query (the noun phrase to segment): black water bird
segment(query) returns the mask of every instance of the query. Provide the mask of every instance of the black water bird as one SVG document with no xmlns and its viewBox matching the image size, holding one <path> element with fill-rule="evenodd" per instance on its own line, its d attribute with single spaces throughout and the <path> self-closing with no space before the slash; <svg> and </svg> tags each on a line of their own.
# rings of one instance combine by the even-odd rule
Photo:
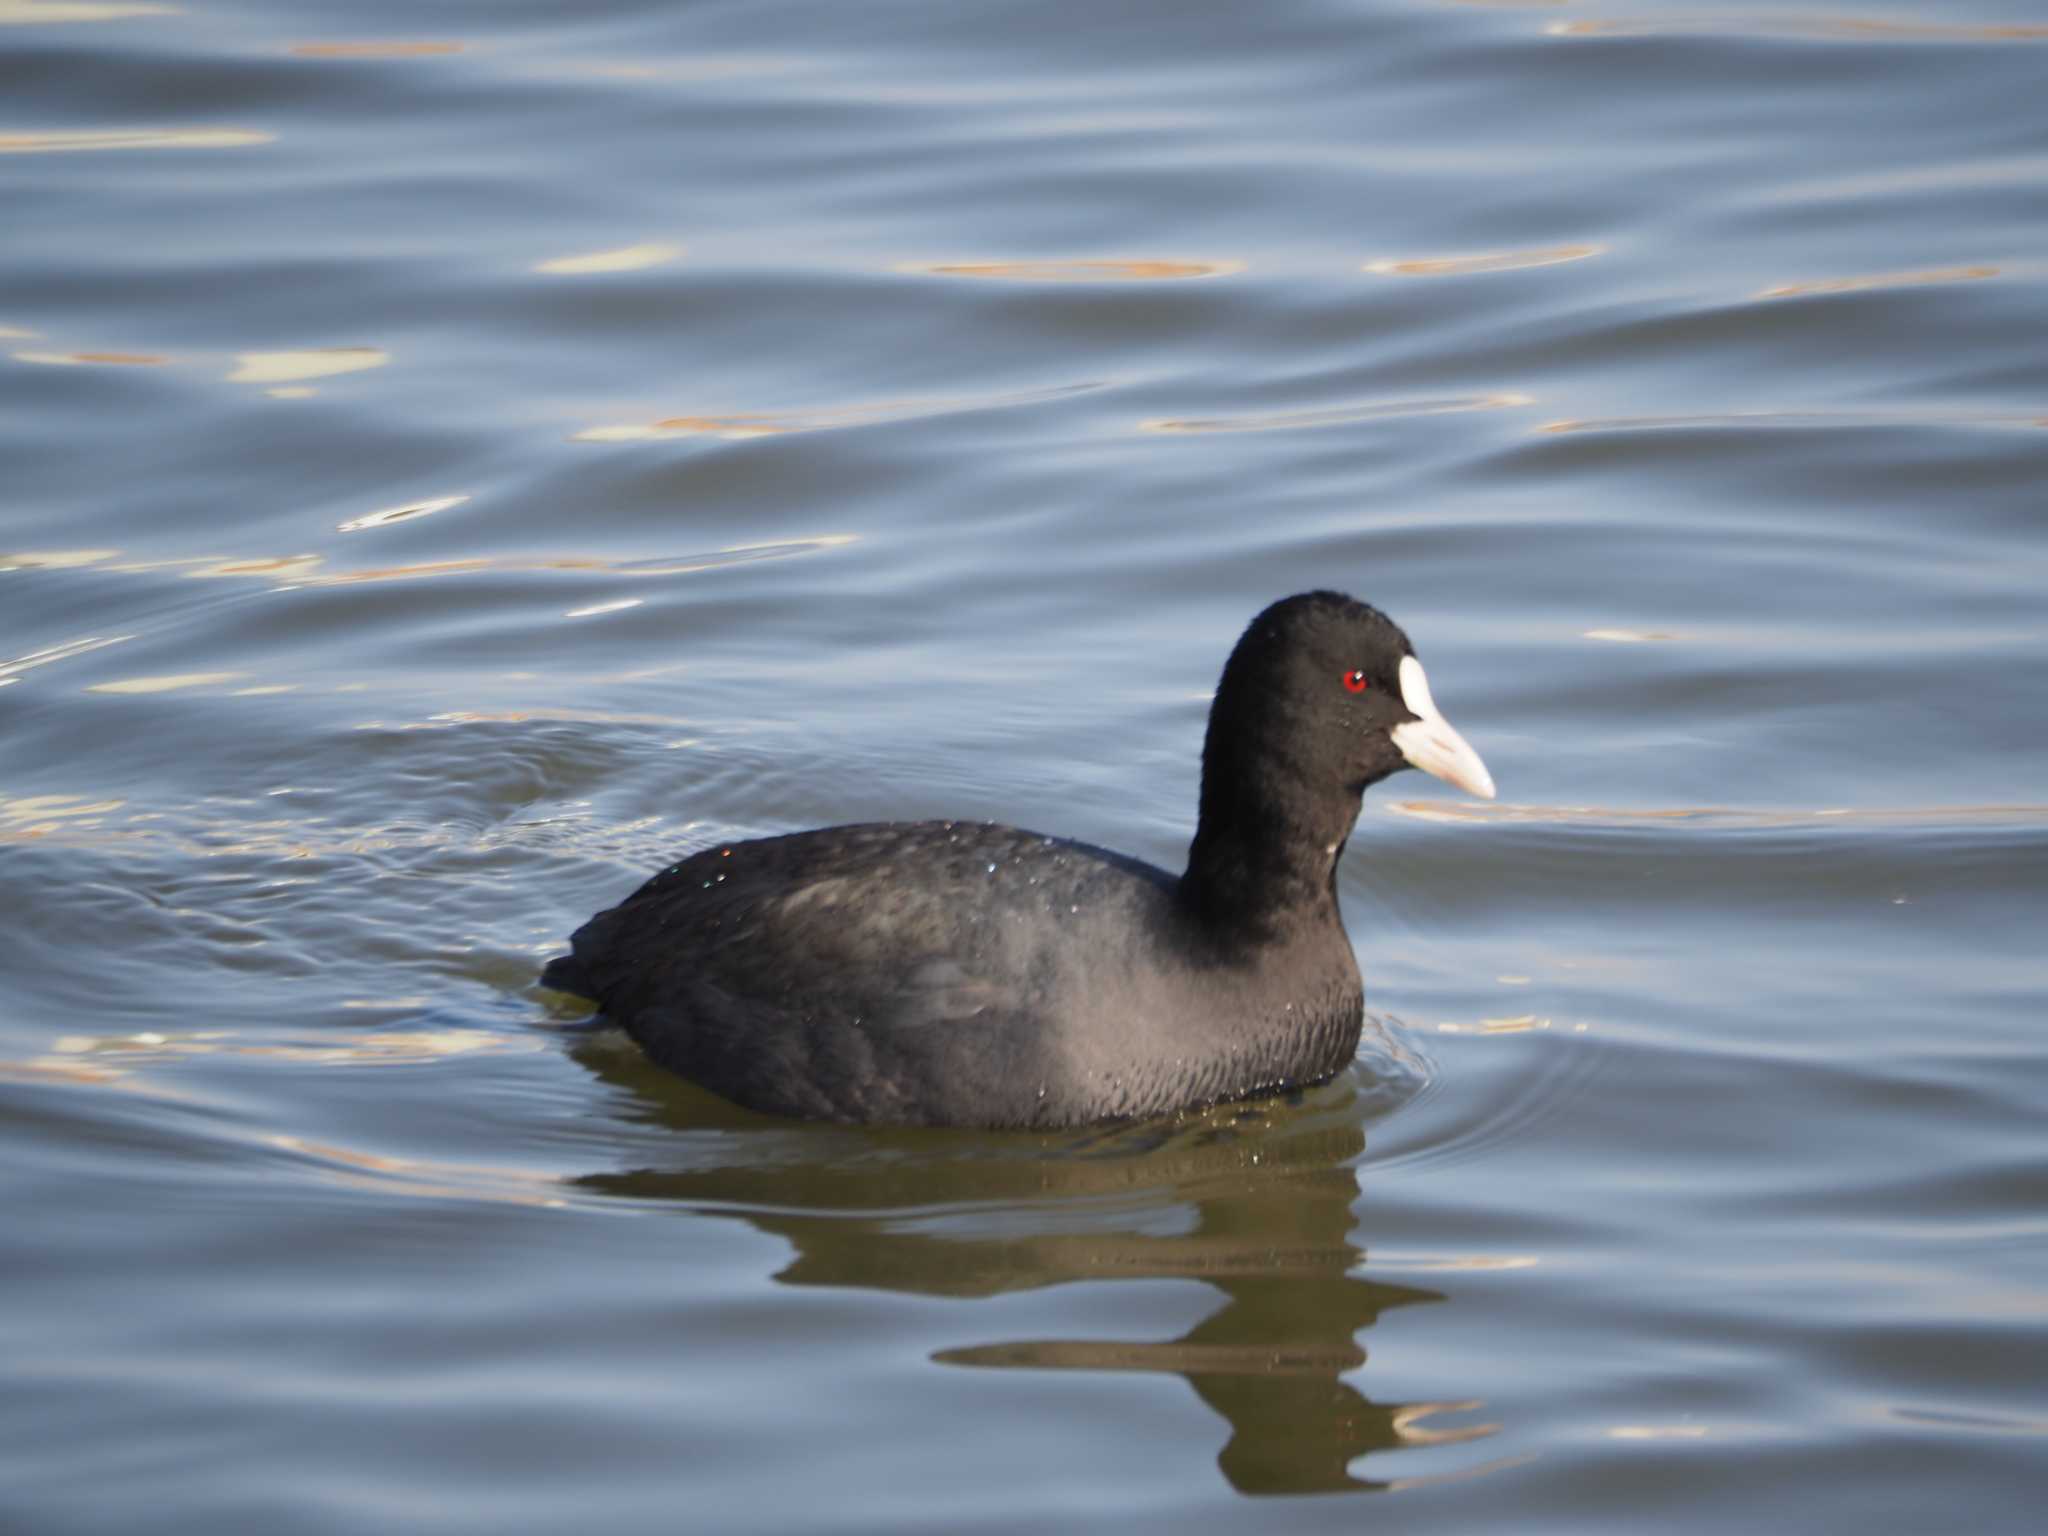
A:
<svg viewBox="0 0 2048 1536">
<path fill-rule="evenodd" d="M 852 1122 L 1051 1127 L 1157 1114 L 1320 1082 L 1352 1060 L 1364 1020 L 1362 979 L 1338 907 L 1335 871 L 1369 785 L 1412 765 L 1486 799 L 1495 791 L 1483 761 L 1439 713 L 1407 636 L 1377 609 L 1335 592 L 1310 592 L 1278 601 L 1254 618 L 1230 656 L 1213 699 L 1204 747 L 1199 821 L 1182 875 L 1088 844 L 987 823 L 933 821 L 842 826 L 710 847 L 668 868 L 578 930 L 542 984 L 592 999 L 658 1063 L 744 1106 L 779 1114 Z"/>
</svg>

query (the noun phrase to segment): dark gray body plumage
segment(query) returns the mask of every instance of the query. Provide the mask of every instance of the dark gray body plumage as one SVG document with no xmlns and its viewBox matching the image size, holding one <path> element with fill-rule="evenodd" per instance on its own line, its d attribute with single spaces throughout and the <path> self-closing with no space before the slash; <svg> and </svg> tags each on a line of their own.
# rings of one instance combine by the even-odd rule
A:
<svg viewBox="0 0 2048 1536">
<path fill-rule="evenodd" d="M 985 823 L 924 822 L 837 827 L 709 848 L 666 870 L 572 936 L 572 952 L 550 967 L 546 984 L 592 997 L 659 1063 L 751 1108 L 812 1118 L 891 1123 L 1054 1126 L 1152 1114 L 1326 1079 L 1354 1055 L 1362 1021 L 1362 981 L 1333 899 L 1253 937 L 1215 931 L 1178 898 L 1179 877 L 1097 847 Z"/>
</svg>

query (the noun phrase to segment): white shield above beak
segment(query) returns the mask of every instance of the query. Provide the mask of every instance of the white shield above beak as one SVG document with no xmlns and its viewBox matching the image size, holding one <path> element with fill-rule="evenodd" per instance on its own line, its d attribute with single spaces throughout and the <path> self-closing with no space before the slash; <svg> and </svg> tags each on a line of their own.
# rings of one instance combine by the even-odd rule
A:
<svg viewBox="0 0 2048 1536">
<path fill-rule="evenodd" d="M 1445 721 L 1433 702 L 1423 667 L 1413 655 L 1403 657 L 1398 674 L 1404 706 L 1418 718 L 1393 728 L 1390 737 L 1409 764 L 1486 800 L 1495 798 L 1495 786 L 1482 760 L 1464 738 Z"/>
</svg>

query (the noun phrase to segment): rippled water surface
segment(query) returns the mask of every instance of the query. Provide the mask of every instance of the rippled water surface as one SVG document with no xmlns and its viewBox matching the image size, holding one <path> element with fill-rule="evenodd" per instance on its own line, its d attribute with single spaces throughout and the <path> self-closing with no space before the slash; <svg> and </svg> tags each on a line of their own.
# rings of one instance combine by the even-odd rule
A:
<svg viewBox="0 0 2048 1536">
<path fill-rule="evenodd" d="M 70 3 L 0 0 L 0 1426 L 0 1524 L 26 1531 L 1052 1531 L 2035 1531 L 2048 1459 L 2048 960 L 2048 15 L 2036 0 L 1626 0 L 1063 5 Z M 1491 806 L 1407 774 L 1373 792 L 1341 877 L 1373 1016 L 1355 1067 L 1298 1099 L 1054 1137 L 820 1128 L 750 1116 L 655 1070 L 536 978 L 569 929 L 682 848 L 839 820 L 989 816 L 1178 864 L 1189 837 L 1207 690 L 1249 614 L 1312 584 L 1354 590 L 1400 618 L 1503 791 Z"/>
</svg>

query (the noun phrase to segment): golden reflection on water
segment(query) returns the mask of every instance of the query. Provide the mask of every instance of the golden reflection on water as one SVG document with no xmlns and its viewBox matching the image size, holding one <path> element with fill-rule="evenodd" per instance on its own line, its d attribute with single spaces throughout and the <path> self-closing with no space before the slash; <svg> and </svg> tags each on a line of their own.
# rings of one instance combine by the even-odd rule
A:
<svg viewBox="0 0 2048 1536">
<path fill-rule="evenodd" d="M 75 795 L 46 795 L 22 797 L 0 797 L 0 817 L 16 820 L 56 817 L 96 816 L 110 813 L 127 803 L 121 799 L 90 801 Z"/>
<path fill-rule="evenodd" d="M 190 578 L 277 579 L 294 586 L 333 586 L 497 572 L 560 572 L 603 574 L 632 579 L 672 577 L 758 561 L 811 554 L 851 544 L 859 534 L 826 534 L 807 538 L 728 546 L 708 553 L 658 560 L 563 556 L 481 556 L 352 570 L 324 571 L 325 557 L 314 554 L 233 558 L 198 556 L 114 563 L 120 550 L 50 551 L 0 555 L 0 573 L 30 569 L 59 569 L 96 565 L 107 571 L 135 574 L 175 570 Z M 342 531 L 354 531 L 446 509 L 470 498 L 460 495 L 394 508 L 340 525 Z M 132 637 L 118 636 L 73 643 L 0 664 L 0 675 Z"/>
<path fill-rule="evenodd" d="M 533 1053 L 547 1048 L 540 1038 L 473 1028 L 340 1034 L 316 1043 L 251 1043 L 232 1031 L 201 1031 L 176 1036 L 153 1031 L 101 1036 L 72 1035 L 60 1037 L 50 1046 L 50 1055 L 61 1058 L 85 1056 L 120 1060 L 226 1054 L 316 1065 L 376 1066 L 417 1064 L 476 1054 Z M 367 999 L 366 1006 L 387 1006 Z"/>
<path fill-rule="evenodd" d="M 914 263 L 898 265 L 894 270 L 907 274 L 978 278 L 1030 282 L 1110 282 L 1176 280 L 1231 275 L 1244 271 L 1243 261 L 1198 262 L 1163 260 L 1070 260 L 1066 261 L 1002 261 L 971 263 Z"/>
<path fill-rule="evenodd" d="M 301 42 L 290 45 L 288 53 L 300 57 L 322 59 L 388 59 L 450 55 L 463 51 L 465 44 L 455 41 L 354 41 L 350 42 Z"/>
<path fill-rule="evenodd" d="M 27 551 L 0 555 L 0 573 L 25 569 L 63 569 L 83 566 L 114 558 L 121 552 L 115 549 L 81 549 L 75 550 Z"/>
<path fill-rule="evenodd" d="M 191 578 L 238 578 L 261 577 L 291 579 L 309 575 L 320 563 L 321 557 L 309 554 L 295 556 L 215 561 L 183 561 L 175 563 L 194 566 L 184 573 Z M 133 567 L 117 567 L 115 569 L 127 570 Z"/>
<path fill-rule="evenodd" d="M 0 0 L 0 26 L 60 23 L 90 23 L 153 16 L 180 14 L 180 7 L 150 3 L 96 3 L 92 0 Z"/>
<path fill-rule="evenodd" d="M 1530 1014 L 1505 1017 L 1483 1018 L 1471 1025 L 1455 1021 L 1443 1021 L 1433 1025 L 1435 1032 L 1443 1034 L 1471 1034 L 1481 1036 L 1516 1034 L 1549 1031 L 1554 1024 L 1551 1018 Z M 1585 1033 L 1588 1027 L 1584 1022 L 1572 1025 L 1572 1033 Z"/>
<path fill-rule="evenodd" d="M 465 558 L 315 575 L 309 569 L 298 584 L 327 586 L 423 579 L 507 569 L 587 569 L 585 562 L 566 560 L 523 563 L 488 557 Z"/>
<path fill-rule="evenodd" d="M 962 412 L 1040 403 L 1096 389 L 1098 385 L 1084 384 L 1051 389 L 979 396 L 967 395 L 901 399 L 780 412 L 674 416 L 653 422 L 601 425 L 575 432 L 571 441 L 609 443 L 697 437 L 712 437 L 734 440 L 849 428 L 936 417 Z"/>
<path fill-rule="evenodd" d="M 1510 392 L 1483 395 L 1375 403 L 1304 411 L 1211 418 L 1162 418 L 1140 422 L 1140 431 L 1169 434 L 1221 433 L 1302 430 L 1386 418 L 1521 407 L 1534 403 L 1531 396 Z"/>
<path fill-rule="evenodd" d="M 1666 17 L 1593 18 L 1552 22 L 1545 27 L 1546 34 L 1559 37 L 1635 37 L 1681 35 L 1726 35 L 1859 42 L 1967 42 L 2048 40 L 2048 24 L 2010 24 L 1928 23 L 1818 14 L 1782 16 L 1744 15 L 1714 16 L 1695 14 Z"/>
<path fill-rule="evenodd" d="M 215 685 L 238 679 L 247 674 L 235 671 L 220 671 L 165 675 L 146 676 L 89 685 L 86 691 L 107 694 L 152 694 Z"/>
<path fill-rule="evenodd" d="M 573 442 L 614 442 L 702 436 L 739 440 L 867 425 L 882 422 L 913 419 L 946 409 L 943 402 L 900 401 L 799 412 L 748 414 L 721 416 L 682 416 L 661 419 L 650 424 L 621 424 L 593 427 L 574 434 Z"/>
<path fill-rule="evenodd" d="M 390 353 L 375 347 L 334 347 L 290 351 L 241 353 L 236 355 L 237 368 L 225 377 L 231 383 L 276 384 L 374 369 L 390 362 Z"/>
<path fill-rule="evenodd" d="M 1977 265 L 1776 285 L 1759 291 L 1754 297 L 1763 300 L 1982 280 L 2002 275 L 1999 266 Z"/>
<path fill-rule="evenodd" d="M 472 1029 L 342 1034 L 318 1043 L 256 1043 L 243 1040 L 236 1031 L 215 1030 L 173 1035 L 150 1030 L 107 1036 L 69 1035 L 56 1038 L 42 1054 L 26 1060 L 0 1060 L 0 1081 L 121 1089 L 175 1100 L 188 1096 L 156 1075 L 145 1075 L 139 1068 L 182 1058 L 222 1055 L 266 1059 L 297 1065 L 371 1067 L 432 1063 L 463 1055 L 537 1052 L 549 1048 L 542 1038 Z M 551 1179 L 515 1170 L 449 1168 L 442 1171 L 460 1176 L 460 1187 L 446 1191 L 474 1197 L 481 1192 L 472 1178 L 553 1184 Z M 303 1143 L 301 1149 L 345 1163 L 360 1155 Z M 271 1145 L 301 1147 L 294 1137 L 263 1137 Z M 432 1165 L 405 1161 L 400 1171 L 416 1171 Z"/>
<path fill-rule="evenodd" d="M 841 414 L 847 419 L 826 421 L 818 417 L 786 416 L 672 417 L 649 424 L 615 424 L 588 428 L 573 434 L 573 442 L 618 442 L 660 439 L 667 437 L 712 436 L 735 440 L 822 429 L 827 426 L 856 424 L 850 412 Z"/>
<path fill-rule="evenodd" d="M 1489 252 L 1431 258 L 1385 259 L 1364 262 L 1362 270 L 1378 275 L 1417 276 L 1454 276 L 1517 270 L 1572 262 L 1604 254 L 1608 247 L 1596 244 L 1576 244 L 1552 247 Z"/>
<path fill-rule="evenodd" d="M 72 1086 L 123 1086 L 128 1074 L 118 1069 L 81 1065 L 42 1058 L 31 1060 L 0 1060 L 0 1081 L 38 1085 L 60 1084 Z"/>
<path fill-rule="evenodd" d="M 1674 1425 L 1626 1425 L 1610 1427 L 1607 1432 L 1610 1438 L 1626 1440 L 1660 1440 L 1705 1438 L 1709 1432 L 1707 1426 L 1678 1424 Z"/>
<path fill-rule="evenodd" d="M 663 243 L 644 243 L 616 249 L 550 259 L 537 263 L 532 269 L 537 273 L 551 275 L 597 275 L 641 270 L 674 262 L 685 254 L 683 246 Z"/>
<path fill-rule="evenodd" d="M 169 361 L 166 357 L 158 355 L 109 352 L 86 352 L 64 353 L 32 351 L 17 351 L 10 355 L 17 361 L 34 364 L 62 366 L 87 365 L 118 366 L 161 366 Z"/>
<path fill-rule="evenodd" d="M 274 134 L 226 128 L 189 128 L 156 130 L 53 130 L 25 133 L 0 133 L 0 154 L 60 153 L 141 149 L 207 149 L 243 147 L 270 143 Z"/>
<path fill-rule="evenodd" d="M 1485 1034 L 1504 1034 L 1548 1030 L 1552 1024 L 1552 1019 L 1529 1014 L 1515 1016 L 1484 1018 L 1478 1022 L 1478 1032 Z"/>
<path fill-rule="evenodd" d="M 344 1036 L 332 1044 L 266 1045 L 239 1042 L 231 1031 L 205 1031 L 177 1037 L 146 1030 L 125 1036 L 59 1038 L 46 1054 L 27 1060 L 0 1060 L 0 1081 L 145 1093 L 157 1099 L 186 1100 L 189 1095 L 136 1067 L 159 1059 L 224 1054 L 273 1060 L 295 1065 L 371 1067 L 428 1063 L 480 1052 L 536 1052 L 549 1048 L 544 1041 L 474 1029 Z M 375 1153 L 285 1133 L 256 1133 L 249 1142 L 308 1161 L 327 1179 L 389 1195 L 434 1199 L 480 1200 L 554 1209 L 567 1207 L 562 1178 L 523 1168 Z"/>
<path fill-rule="evenodd" d="M 371 1153 L 285 1134 L 264 1136 L 266 1145 L 319 1163 L 333 1181 L 383 1194 L 433 1199 L 481 1200 L 550 1209 L 564 1208 L 570 1203 L 557 1192 L 561 1181 L 550 1175 L 510 1167 L 456 1163 L 413 1157 Z"/>
<path fill-rule="evenodd" d="M 84 796 L 64 795 L 43 795 L 20 797 L 0 796 L 0 841 L 19 842 L 44 838 L 55 832 L 98 828 L 105 817 L 122 808 L 127 802 L 122 799 L 91 800 Z"/>
</svg>

